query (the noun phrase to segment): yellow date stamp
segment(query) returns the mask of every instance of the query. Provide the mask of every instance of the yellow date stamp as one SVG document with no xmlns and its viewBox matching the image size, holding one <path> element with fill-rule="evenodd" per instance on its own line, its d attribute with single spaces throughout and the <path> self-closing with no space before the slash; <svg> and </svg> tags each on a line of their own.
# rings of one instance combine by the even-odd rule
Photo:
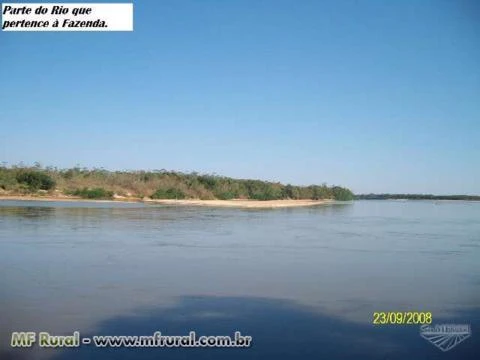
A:
<svg viewBox="0 0 480 360">
<path fill-rule="evenodd" d="M 432 322 L 432 312 L 405 311 L 387 311 L 383 312 L 373 312 L 373 325 L 401 325 L 410 324 L 414 325 L 431 324 Z"/>
</svg>

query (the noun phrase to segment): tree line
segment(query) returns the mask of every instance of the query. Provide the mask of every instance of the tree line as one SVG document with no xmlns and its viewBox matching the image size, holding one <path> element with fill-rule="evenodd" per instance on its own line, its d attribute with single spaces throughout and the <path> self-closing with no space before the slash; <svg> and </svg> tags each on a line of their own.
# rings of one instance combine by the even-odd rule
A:
<svg viewBox="0 0 480 360">
<path fill-rule="evenodd" d="M 470 200 L 470 201 L 474 200 L 478 201 L 480 200 L 480 196 L 474 195 L 443 195 L 421 194 L 361 194 L 359 195 L 355 195 L 355 200 L 405 200 L 403 199 L 410 200 Z"/>
<path fill-rule="evenodd" d="M 161 170 L 147 171 L 110 171 L 103 169 L 92 169 L 76 167 L 68 169 L 45 168 L 38 165 L 33 167 L 17 166 L 0 166 L 0 191 L 11 194 L 25 194 L 37 192 L 56 192 L 88 198 L 112 198 L 115 194 L 128 197 L 150 197 L 156 199 L 243 199 L 266 200 L 291 199 L 333 199 L 343 201 L 353 200 L 354 194 L 347 188 L 339 186 L 316 185 L 302 186 L 250 179 L 236 179 L 214 174 L 184 173 L 176 171 Z"/>
</svg>

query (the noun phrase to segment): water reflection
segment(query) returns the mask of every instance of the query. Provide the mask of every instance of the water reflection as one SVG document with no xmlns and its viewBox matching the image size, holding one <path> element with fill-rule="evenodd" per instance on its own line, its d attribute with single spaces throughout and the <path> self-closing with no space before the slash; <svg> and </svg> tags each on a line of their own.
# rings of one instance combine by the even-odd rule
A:
<svg viewBox="0 0 480 360">
<path fill-rule="evenodd" d="M 168 308 L 139 309 L 136 313 L 121 315 L 101 322 L 90 335 L 96 334 L 139 335 L 150 335 L 157 331 L 172 335 L 183 335 L 194 329 L 198 335 L 226 334 L 230 335 L 237 331 L 253 336 L 253 346 L 248 349 L 99 349 L 86 346 L 74 350 L 59 352 L 52 358 L 56 360 L 115 359 L 183 359 L 187 358 L 204 359 L 375 359 L 403 359 L 410 358 L 433 359 L 476 359 L 480 349 L 480 342 L 470 339 L 459 345 L 448 353 L 442 353 L 419 335 L 418 326 L 386 326 L 382 327 L 350 322 L 340 318 L 319 313 L 308 307 L 289 301 L 262 298 L 197 296 L 181 298 L 175 306 Z M 474 326 L 479 326 L 480 308 L 466 313 L 455 314 L 457 321 L 475 322 Z"/>
<path fill-rule="evenodd" d="M 35 219 L 42 220 L 40 219 L 51 217 L 55 215 L 55 207 L 36 207 L 32 206 L 20 207 L 4 207 L 0 206 L 0 218 L 7 217 L 31 219 Z"/>
</svg>

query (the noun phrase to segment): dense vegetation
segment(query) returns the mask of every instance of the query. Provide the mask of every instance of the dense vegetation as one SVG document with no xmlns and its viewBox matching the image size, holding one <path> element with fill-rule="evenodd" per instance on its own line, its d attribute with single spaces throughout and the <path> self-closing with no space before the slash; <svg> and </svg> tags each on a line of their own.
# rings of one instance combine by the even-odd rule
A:
<svg viewBox="0 0 480 360">
<path fill-rule="evenodd" d="M 158 189 L 151 197 L 154 199 L 185 199 L 185 194 L 180 190 L 173 188 L 170 188 L 166 189 Z"/>
<path fill-rule="evenodd" d="M 235 179 L 216 175 L 192 173 L 184 173 L 164 170 L 150 171 L 109 171 L 102 169 L 75 168 L 69 169 L 44 168 L 38 165 L 34 167 L 16 166 L 12 167 L 0 166 L 0 193 L 13 194 L 35 193 L 39 190 L 53 194 L 60 193 L 93 199 L 107 199 L 116 196 L 136 197 L 140 198 L 147 197 L 158 199 L 249 199 L 264 200 L 287 199 L 332 199 L 349 201 L 353 199 L 353 194 L 349 189 L 338 186 L 317 185 L 303 186 L 285 185 L 280 183 L 246 179 Z"/>
<path fill-rule="evenodd" d="M 114 194 L 113 191 L 109 191 L 104 189 L 105 188 L 94 188 L 90 189 L 86 187 L 82 189 L 78 189 L 70 192 L 66 191 L 67 194 L 69 194 L 83 198 L 88 199 L 112 199 Z"/>
<path fill-rule="evenodd" d="M 38 171 L 26 170 L 21 171 L 17 172 L 15 178 L 18 183 L 27 186 L 30 190 L 34 191 L 39 190 L 49 190 L 54 188 L 56 184 L 54 180 L 49 176 L 43 172 Z"/>
<path fill-rule="evenodd" d="M 480 196 L 472 195 L 442 195 L 420 194 L 363 194 L 361 195 L 356 195 L 354 199 L 363 200 L 389 200 L 387 199 L 400 200 L 406 199 L 411 200 L 476 200 L 480 200 Z"/>
</svg>

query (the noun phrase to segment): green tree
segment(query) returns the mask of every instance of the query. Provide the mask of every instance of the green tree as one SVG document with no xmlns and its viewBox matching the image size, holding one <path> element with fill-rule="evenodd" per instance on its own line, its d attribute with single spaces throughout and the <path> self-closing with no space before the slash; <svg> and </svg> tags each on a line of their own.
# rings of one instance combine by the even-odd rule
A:
<svg viewBox="0 0 480 360">
<path fill-rule="evenodd" d="M 348 189 L 337 186 L 333 186 L 332 189 L 333 196 L 335 200 L 344 201 L 349 201 L 354 199 L 354 194 Z"/>
</svg>

